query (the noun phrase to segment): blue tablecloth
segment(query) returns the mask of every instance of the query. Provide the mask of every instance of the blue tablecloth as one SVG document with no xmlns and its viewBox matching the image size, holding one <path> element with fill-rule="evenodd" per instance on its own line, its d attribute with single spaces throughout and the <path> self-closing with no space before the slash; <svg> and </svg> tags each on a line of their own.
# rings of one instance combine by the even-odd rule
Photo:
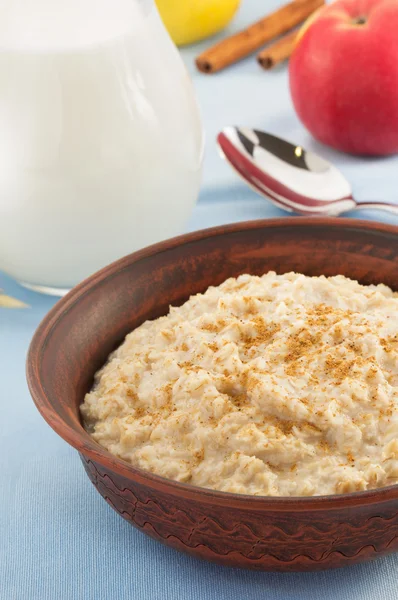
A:
<svg viewBox="0 0 398 600">
<path fill-rule="evenodd" d="M 398 555 L 339 571 L 287 575 L 249 572 L 219 567 L 182 555 L 151 540 L 124 522 L 102 499 L 88 481 L 75 452 L 46 425 L 32 403 L 25 381 L 25 357 L 30 339 L 38 323 L 54 303 L 54 299 L 28 292 L 0 273 L 0 288 L 28 303 L 30 309 L 16 311 L 0 308 L 0 600 L 242 600 L 248 598 L 252 600 L 396 600 L 398 596 Z M 289 97 L 286 68 L 263 73 L 252 58 L 218 75 L 206 76 L 195 73 L 192 59 L 205 44 L 183 51 L 184 59 L 194 78 L 207 135 L 207 148 L 203 186 L 199 203 L 189 224 L 190 230 L 233 221 L 278 216 L 283 214 L 244 186 L 217 154 L 214 142 L 215 133 L 226 124 L 248 124 L 269 130 L 320 152 L 340 166 L 352 182 L 357 199 L 395 200 L 398 158 L 366 160 L 340 155 L 313 142 L 295 117 Z M 238 29 L 279 4 L 278 0 L 244 0 L 242 8 L 232 28 Z M 384 220 L 398 224 L 398 218 L 375 213 L 366 213 L 362 217 Z"/>
</svg>

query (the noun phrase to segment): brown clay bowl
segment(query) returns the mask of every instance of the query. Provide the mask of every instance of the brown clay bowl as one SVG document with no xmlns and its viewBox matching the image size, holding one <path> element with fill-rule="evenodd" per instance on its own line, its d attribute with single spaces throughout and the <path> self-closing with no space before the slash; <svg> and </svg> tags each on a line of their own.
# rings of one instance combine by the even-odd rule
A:
<svg viewBox="0 0 398 600">
<path fill-rule="evenodd" d="M 92 383 L 94 374 L 127 333 L 147 319 L 152 319 L 167 313 L 169 304 L 180 305 L 191 295 L 245 272 L 261 274 L 271 269 L 281 273 L 293 270 L 310 275 L 344 274 L 365 284 L 382 282 L 398 290 L 398 227 L 345 219 L 309 218 L 286 218 L 278 220 L 248 222 L 196 232 L 155 245 L 126 257 L 98 272 L 75 288 L 52 309 L 38 328 L 29 351 L 27 370 L 29 387 L 38 409 L 53 429 L 79 452 L 86 472 L 98 491 L 118 513 L 142 531 L 176 549 L 226 565 L 265 570 L 309 570 L 343 566 L 373 558 L 398 549 L 398 484 L 384 489 L 342 495 L 301 498 L 266 498 L 217 492 L 171 481 L 140 470 L 114 457 L 92 440 L 83 428 L 79 416 L 79 405 Z"/>
</svg>

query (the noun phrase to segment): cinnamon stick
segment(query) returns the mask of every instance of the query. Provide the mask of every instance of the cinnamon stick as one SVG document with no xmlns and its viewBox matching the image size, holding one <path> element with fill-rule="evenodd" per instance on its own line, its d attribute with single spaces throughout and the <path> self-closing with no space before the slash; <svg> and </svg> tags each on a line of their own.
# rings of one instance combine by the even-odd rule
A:
<svg viewBox="0 0 398 600">
<path fill-rule="evenodd" d="M 298 34 L 297 29 L 292 32 L 282 37 L 276 42 L 268 46 L 257 55 L 257 60 L 262 67 L 267 70 L 271 69 L 280 63 L 288 59 L 293 51 Z"/>
<path fill-rule="evenodd" d="M 215 73 L 245 57 L 280 35 L 285 33 L 300 24 L 317 9 L 324 4 L 326 0 L 294 0 L 245 29 L 229 37 L 210 48 L 197 57 L 196 62 L 197 68 L 204 73 Z"/>
</svg>

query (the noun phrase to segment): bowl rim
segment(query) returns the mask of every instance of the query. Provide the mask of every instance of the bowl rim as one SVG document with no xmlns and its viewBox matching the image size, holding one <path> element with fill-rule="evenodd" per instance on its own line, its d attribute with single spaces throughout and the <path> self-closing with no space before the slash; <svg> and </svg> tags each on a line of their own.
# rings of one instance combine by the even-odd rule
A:
<svg viewBox="0 0 398 600">
<path fill-rule="evenodd" d="M 26 364 L 26 374 L 29 391 L 38 410 L 44 419 L 56 433 L 85 457 L 87 461 L 116 472 L 121 476 L 136 483 L 170 495 L 176 495 L 192 500 L 225 506 L 229 508 L 282 511 L 299 511 L 335 509 L 374 504 L 398 499 L 398 483 L 385 487 L 351 493 L 327 495 L 295 497 L 279 496 L 275 497 L 250 495 L 219 491 L 179 482 L 139 469 L 127 462 L 114 456 L 92 439 L 81 424 L 78 430 L 67 424 L 51 406 L 40 373 L 41 355 L 58 321 L 85 295 L 105 280 L 114 276 L 140 260 L 189 243 L 229 233 L 267 228 L 294 227 L 318 228 L 325 227 L 377 232 L 398 238 L 398 226 L 379 222 L 336 217 L 284 217 L 280 218 L 245 221 L 198 230 L 162 241 L 139 250 L 111 263 L 84 280 L 76 286 L 55 304 L 42 320 L 36 330 L 29 347 Z"/>
</svg>

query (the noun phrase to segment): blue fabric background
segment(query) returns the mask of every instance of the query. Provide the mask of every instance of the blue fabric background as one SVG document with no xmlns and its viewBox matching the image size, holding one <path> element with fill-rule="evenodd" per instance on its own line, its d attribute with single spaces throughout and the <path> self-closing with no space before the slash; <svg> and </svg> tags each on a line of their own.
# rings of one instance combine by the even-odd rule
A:
<svg viewBox="0 0 398 600">
<path fill-rule="evenodd" d="M 28 303 L 30 308 L 22 311 L 0 310 L 0 600 L 242 600 L 246 598 L 253 600 L 395 600 L 398 596 L 398 556 L 391 556 L 371 563 L 337 571 L 300 574 L 257 573 L 218 567 L 180 554 L 153 541 L 131 527 L 111 510 L 88 481 L 76 453 L 59 438 L 43 421 L 31 401 L 25 381 L 25 357 L 30 339 L 40 320 L 54 303 L 54 299 L 28 292 L 0 273 L 0 288 Z M 397 158 L 364 160 L 340 155 L 313 142 L 296 119 L 290 103 L 285 67 L 269 73 L 262 72 L 252 58 L 214 77 L 197 74 L 192 66 L 193 58 L 207 43 L 183 51 L 184 58 L 194 77 L 207 135 L 207 149 L 202 193 L 188 228 L 195 229 L 233 221 L 278 216 L 283 214 L 245 187 L 218 155 L 214 143 L 215 133 L 225 125 L 231 123 L 253 125 L 277 133 L 318 151 L 338 164 L 351 180 L 358 200 L 397 200 Z M 277 0 L 243 0 L 243 6 L 232 28 L 240 28 L 281 3 Z M 366 213 L 363 217 L 383 220 L 398 224 L 398 218 L 375 213 Z"/>
</svg>

